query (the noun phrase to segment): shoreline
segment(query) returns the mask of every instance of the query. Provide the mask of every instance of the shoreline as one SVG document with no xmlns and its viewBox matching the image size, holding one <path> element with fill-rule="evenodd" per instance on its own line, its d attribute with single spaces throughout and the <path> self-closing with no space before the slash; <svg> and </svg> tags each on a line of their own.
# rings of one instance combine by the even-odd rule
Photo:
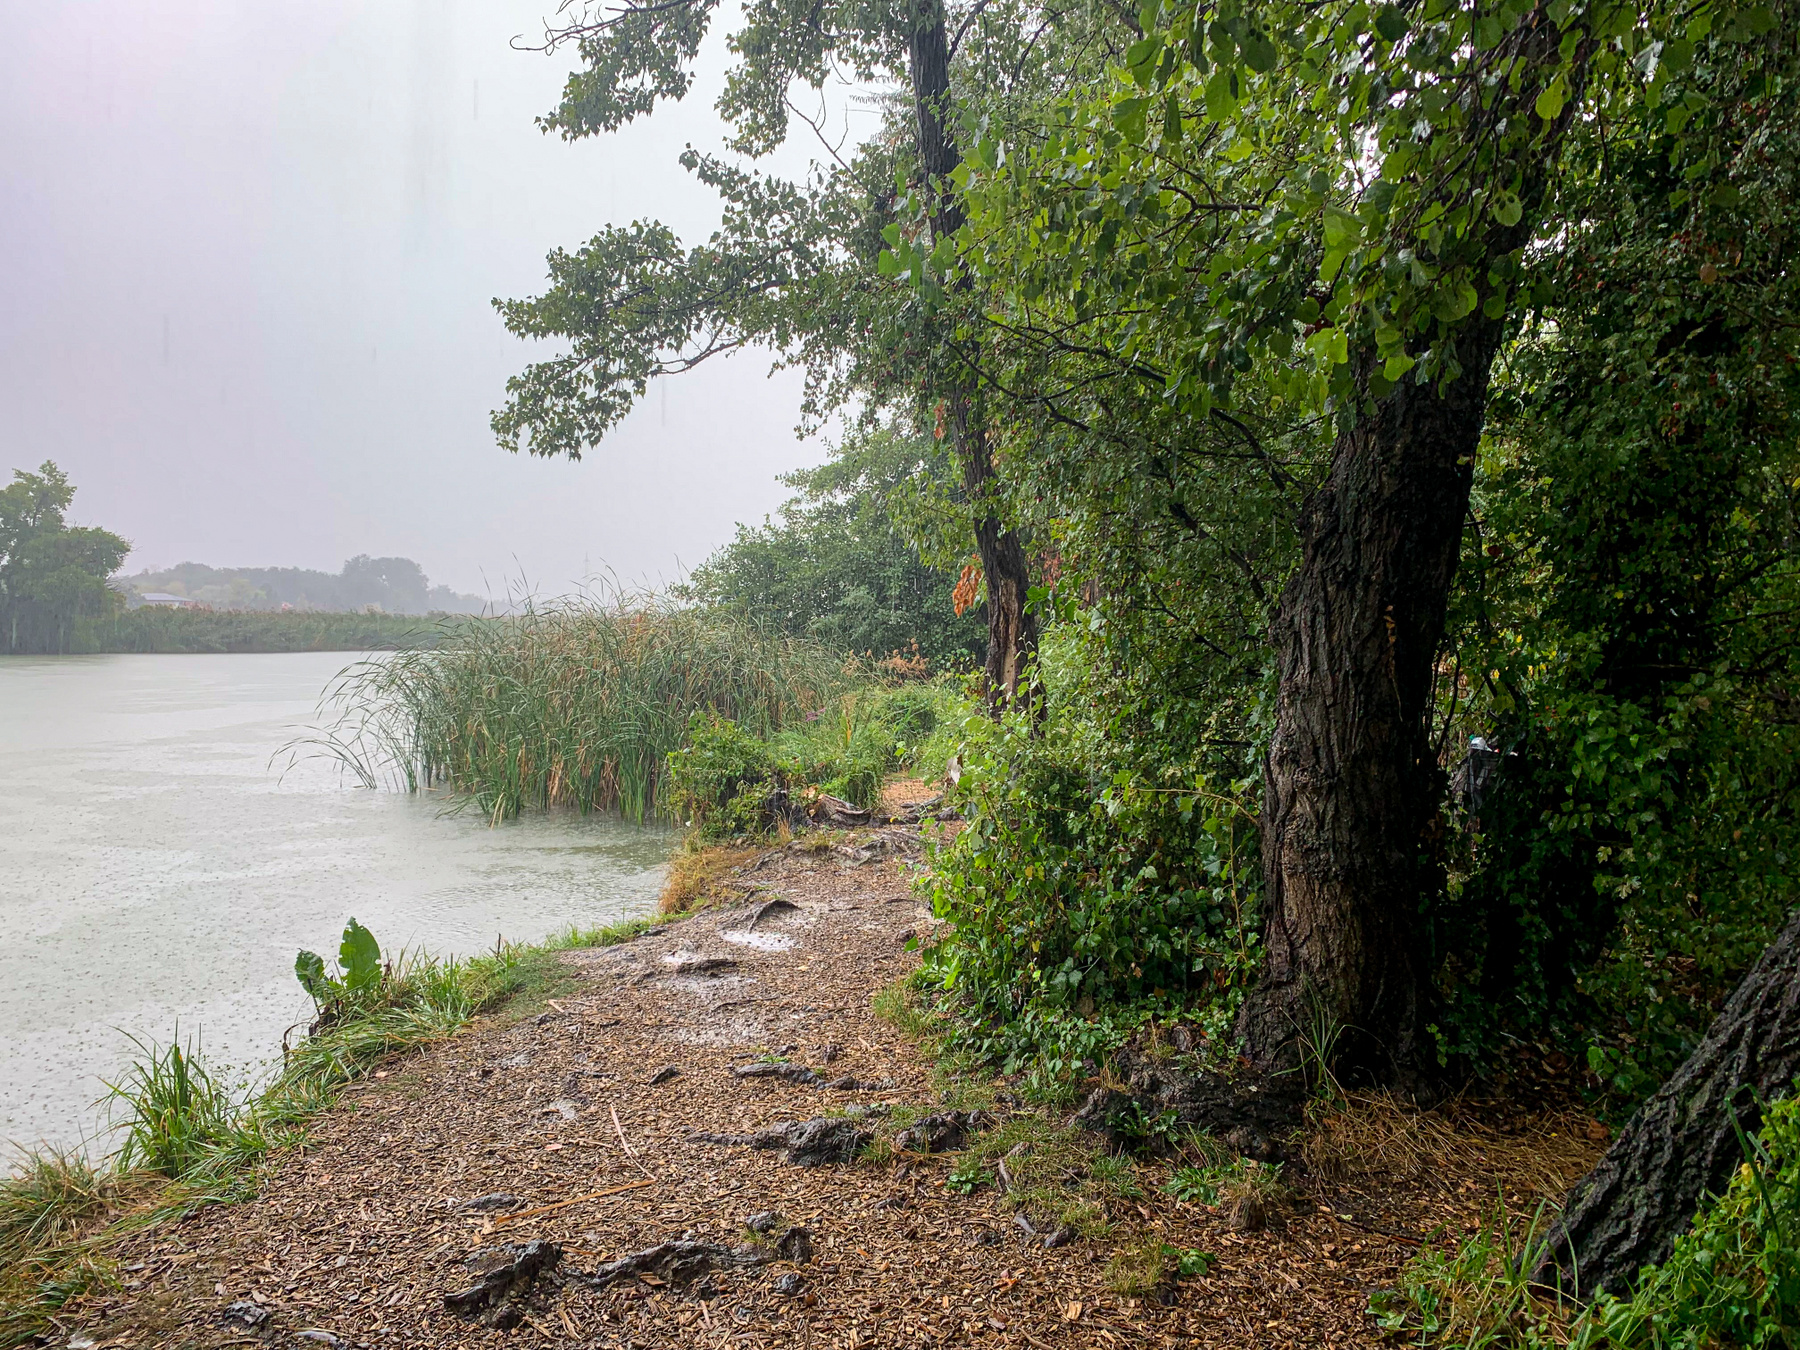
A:
<svg viewBox="0 0 1800 1350">
<path fill-rule="evenodd" d="M 120 1240 L 111 1287 L 97 1286 L 55 1315 L 57 1342 L 125 1347 L 325 1344 L 453 1346 L 490 1344 L 502 1322 L 534 1344 L 873 1346 L 877 1345 L 1372 1344 L 1379 1338 L 1366 1301 L 1434 1231 L 1467 1232 L 1495 1193 L 1527 1201 L 1526 1157 L 1557 1136 L 1539 1121 L 1511 1143 L 1487 1127 L 1422 1126 L 1380 1103 L 1348 1108 L 1345 1118 L 1409 1128 L 1430 1162 L 1394 1176 L 1389 1146 L 1366 1168 L 1341 1147 L 1336 1178 L 1298 1162 L 1254 1225 L 1218 1197 L 1172 1193 L 1182 1157 L 1114 1158 L 1060 1106 L 1030 1106 L 1002 1082 L 933 1062 L 930 1021 L 904 993 L 915 959 L 903 944 L 931 921 L 909 884 L 918 833 L 890 830 L 803 838 L 739 864 L 722 882 L 737 900 L 662 924 L 641 925 L 624 942 L 546 953 L 542 985 L 441 1040 L 384 1058 L 259 1169 L 256 1194 Z M 856 1159 L 795 1166 L 794 1129 L 812 1120 L 814 1135 L 854 1138 Z M 1586 1164 L 1591 1145 L 1531 1163 L 1549 1186 Z M 492 1293 L 445 1305 L 485 1279 Z"/>
</svg>

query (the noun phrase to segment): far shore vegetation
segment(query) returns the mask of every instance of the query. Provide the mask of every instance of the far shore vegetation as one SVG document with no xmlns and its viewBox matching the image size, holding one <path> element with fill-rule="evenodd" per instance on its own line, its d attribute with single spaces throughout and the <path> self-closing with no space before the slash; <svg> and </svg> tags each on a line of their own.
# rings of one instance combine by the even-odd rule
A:
<svg viewBox="0 0 1800 1350">
<path fill-rule="evenodd" d="M 105 529 L 72 525 L 67 517 L 77 489 L 52 461 L 35 471 L 15 470 L 10 484 L 0 489 L 0 654 L 191 653 L 388 650 L 435 645 L 452 624 L 487 610 L 482 600 L 432 584 L 417 563 L 405 558 L 358 555 L 335 574 L 299 568 L 215 568 L 192 563 L 123 578 L 117 572 L 131 549 L 129 541 Z"/>
</svg>

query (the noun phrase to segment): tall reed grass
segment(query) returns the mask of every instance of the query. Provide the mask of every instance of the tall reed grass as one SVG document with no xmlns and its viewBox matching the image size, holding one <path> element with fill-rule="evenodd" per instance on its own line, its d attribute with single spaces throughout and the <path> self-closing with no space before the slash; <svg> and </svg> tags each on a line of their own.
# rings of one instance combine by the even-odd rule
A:
<svg viewBox="0 0 1800 1350">
<path fill-rule="evenodd" d="M 493 821 L 510 818 L 526 807 L 616 810 L 641 820 L 656 809 L 668 754 L 681 746 L 693 713 L 714 712 L 766 737 L 821 707 L 846 682 L 842 658 L 723 611 L 679 607 L 653 596 L 624 596 L 563 602 L 502 619 L 452 628 L 435 651 L 407 651 L 357 664 L 343 674 L 329 697 L 339 721 L 312 744 L 342 759 L 366 785 L 395 780 L 410 791 L 442 787 L 467 796 Z"/>
</svg>

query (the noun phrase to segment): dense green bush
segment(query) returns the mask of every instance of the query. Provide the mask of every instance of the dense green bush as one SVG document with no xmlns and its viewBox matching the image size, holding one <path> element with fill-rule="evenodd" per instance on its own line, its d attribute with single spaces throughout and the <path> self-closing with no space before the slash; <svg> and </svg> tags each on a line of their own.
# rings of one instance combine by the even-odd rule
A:
<svg viewBox="0 0 1800 1350">
<path fill-rule="evenodd" d="M 952 925 L 946 938 L 926 952 L 924 975 L 966 1011 L 962 1042 L 986 1057 L 1057 1080 L 1101 1052 L 1144 1015 L 1182 1010 L 1208 1029 L 1222 1051 L 1241 991 L 1259 963 L 1256 833 L 1246 802 L 1254 783 L 1215 778 L 1225 759 L 1177 749 L 1166 737 L 1132 734 L 1128 701 L 1091 628 L 1071 624 L 1047 643 L 1042 675 L 1046 706 L 1041 722 L 1015 712 L 995 722 L 970 705 L 960 725 L 960 778 L 952 797 L 969 821 L 953 841 L 937 850 L 925 885 L 936 916 Z"/>
<path fill-rule="evenodd" d="M 941 682 L 892 685 L 868 684 L 846 691 L 805 719 L 765 738 L 716 713 L 696 713 L 690 722 L 685 744 L 669 754 L 663 807 L 673 818 L 700 831 L 704 838 L 764 837 L 785 823 L 799 823 L 809 800 L 824 793 L 863 808 L 874 806 L 886 777 L 900 767 L 917 765 L 936 733 L 951 694 Z"/>
<path fill-rule="evenodd" d="M 1481 806 L 1466 815 L 1465 848 L 1439 910 L 1445 965 L 1444 1053 L 1479 1065 L 1507 1035 L 1559 1039 L 1622 1109 L 1654 1088 L 1694 1047 L 1719 1003 L 1800 898 L 1800 654 L 1792 618 L 1800 607 L 1800 447 L 1795 436 L 1800 381 L 1772 308 L 1755 320 L 1724 309 L 1679 251 L 1596 243 L 1564 264 L 1590 277 L 1553 330 L 1525 334 L 1498 393 L 1476 475 L 1475 513 L 1455 598 L 1452 662 L 1461 677 L 1443 682 L 1445 729 L 1507 751 Z M 1660 273 L 1662 301 L 1648 302 L 1635 283 Z"/>
<path fill-rule="evenodd" d="M 770 744 L 729 719 L 714 713 L 696 713 L 690 722 L 685 745 L 669 754 L 665 788 L 666 809 L 679 823 L 698 830 L 705 838 L 762 837 L 789 817 L 789 789 L 799 781 L 799 765 L 781 759 Z"/>
</svg>

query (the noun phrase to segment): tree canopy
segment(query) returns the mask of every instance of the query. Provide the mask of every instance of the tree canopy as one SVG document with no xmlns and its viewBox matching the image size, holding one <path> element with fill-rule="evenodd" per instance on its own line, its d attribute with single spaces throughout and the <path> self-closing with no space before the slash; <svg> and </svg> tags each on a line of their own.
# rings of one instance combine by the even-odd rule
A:
<svg viewBox="0 0 1800 1350">
<path fill-rule="evenodd" d="M 58 652 L 66 649 L 72 626 L 80 619 L 105 616 L 123 603 L 106 583 L 130 552 L 130 544 L 117 535 L 98 528 L 71 526 L 65 517 L 76 491 L 55 463 L 46 461 L 36 473 L 15 469 L 12 482 L 0 490 L 0 637 L 7 652 Z"/>
</svg>

